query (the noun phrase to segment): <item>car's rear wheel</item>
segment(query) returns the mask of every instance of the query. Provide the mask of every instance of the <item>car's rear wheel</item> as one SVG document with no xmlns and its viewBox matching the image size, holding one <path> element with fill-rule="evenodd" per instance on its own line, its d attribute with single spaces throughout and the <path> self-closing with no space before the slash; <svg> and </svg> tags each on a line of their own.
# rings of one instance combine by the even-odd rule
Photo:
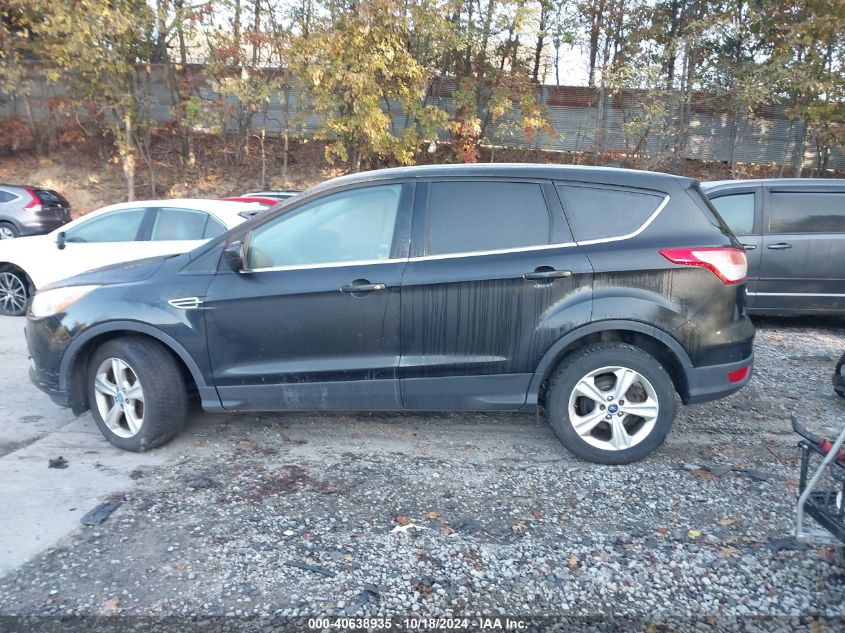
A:
<svg viewBox="0 0 845 633">
<path fill-rule="evenodd" d="M 8 316 L 20 316 L 25 314 L 30 298 L 30 293 L 29 284 L 25 274 L 19 271 L 13 270 L 5 270 L 0 273 L 0 314 Z"/>
<path fill-rule="evenodd" d="M 182 430 L 186 414 L 187 398 L 183 378 L 171 354 L 154 340 L 132 336 L 108 341 L 96 350 L 90 359 L 87 379 L 89 404 L 96 423 L 103 434 L 112 444 L 129 451 L 143 451 L 166 444 Z"/>
<path fill-rule="evenodd" d="M 10 223 L 6 222 L 0 222 L 0 240 L 11 239 L 17 238 L 19 236 L 19 232 L 16 226 Z"/>
<path fill-rule="evenodd" d="M 600 464 L 626 464 L 644 458 L 663 443 L 675 416 L 676 398 L 671 378 L 656 359 L 639 348 L 624 343 L 600 343 L 579 349 L 565 358 L 556 369 L 549 382 L 546 401 L 552 428 L 564 446 L 578 457 Z"/>
</svg>

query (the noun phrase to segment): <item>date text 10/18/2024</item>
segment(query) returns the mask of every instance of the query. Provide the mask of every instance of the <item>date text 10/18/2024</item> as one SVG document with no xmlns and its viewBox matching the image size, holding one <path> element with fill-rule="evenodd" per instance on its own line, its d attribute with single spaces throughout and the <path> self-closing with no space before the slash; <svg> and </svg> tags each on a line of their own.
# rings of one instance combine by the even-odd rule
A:
<svg viewBox="0 0 845 633">
<path fill-rule="evenodd" d="M 307 623 L 308 629 L 319 630 L 411 630 L 488 630 L 517 631 L 526 629 L 528 625 L 527 621 L 505 617 L 447 618 L 405 618 L 397 620 L 389 618 L 341 618 L 322 617 L 308 619 Z"/>
</svg>

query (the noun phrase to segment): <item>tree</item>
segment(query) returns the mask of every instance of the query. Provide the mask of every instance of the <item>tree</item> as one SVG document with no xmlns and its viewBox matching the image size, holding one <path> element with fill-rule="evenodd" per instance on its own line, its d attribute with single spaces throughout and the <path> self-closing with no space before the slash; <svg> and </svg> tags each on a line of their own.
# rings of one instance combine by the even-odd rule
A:
<svg viewBox="0 0 845 633">
<path fill-rule="evenodd" d="M 148 74 L 152 48 L 151 36 L 154 17 L 145 0 L 52 0 L 42 3 L 43 20 L 38 23 L 36 32 L 40 39 L 39 50 L 43 60 L 50 60 L 45 73 L 52 82 L 67 82 L 72 98 L 80 105 L 88 106 L 110 133 L 120 157 L 126 182 L 128 200 L 134 200 L 135 181 L 136 136 L 139 126 L 146 125 L 149 95 L 144 93 L 145 82 L 142 75 Z"/>
<path fill-rule="evenodd" d="M 401 164 L 411 164 L 423 141 L 436 138 L 438 129 L 446 123 L 443 110 L 423 102 L 432 78 L 426 68 L 416 59 L 409 48 L 415 26 L 429 23 L 428 11 L 436 9 L 434 3 L 425 0 L 403 7 L 390 0 L 363 0 L 346 7 L 340 3 L 328 2 L 329 15 L 312 19 L 307 36 L 303 34 L 296 43 L 297 72 L 315 112 L 324 117 L 320 137 L 327 141 L 326 154 L 328 159 L 351 163 L 357 171 L 363 163 L 383 159 L 394 160 Z M 407 123 L 403 130 L 398 130 L 394 122 L 401 114 Z M 394 111 L 397 105 L 402 113 Z"/>
</svg>

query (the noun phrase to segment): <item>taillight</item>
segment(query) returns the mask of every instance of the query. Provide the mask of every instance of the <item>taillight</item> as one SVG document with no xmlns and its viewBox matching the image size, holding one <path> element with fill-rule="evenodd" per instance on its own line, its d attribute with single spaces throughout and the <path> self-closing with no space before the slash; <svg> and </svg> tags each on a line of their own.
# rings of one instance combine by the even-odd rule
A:
<svg viewBox="0 0 845 633">
<path fill-rule="evenodd" d="M 660 249 L 660 254 L 673 263 L 686 266 L 701 266 L 710 270 L 726 284 L 736 284 L 745 280 L 747 273 L 747 259 L 744 251 L 737 248 L 703 247 L 701 248 L 686 248 Z"/>
<path fill-rule="evenodd" d="M 31 188 L 25 188 L 26 191 L 30 197 L 30 201 L 24 206 L 24 208 L 33 212 L 37 213 L 41 211 L 42 207 L 40 199 Z"/>
<path fill-rule="evenodd" d="M 750 371 L 750 365 L 742 368 L 730 371 L 727 374 L 729 382 L 734 383 L 740 382 L 745 379 L 748 375 Z"/>
</svg>

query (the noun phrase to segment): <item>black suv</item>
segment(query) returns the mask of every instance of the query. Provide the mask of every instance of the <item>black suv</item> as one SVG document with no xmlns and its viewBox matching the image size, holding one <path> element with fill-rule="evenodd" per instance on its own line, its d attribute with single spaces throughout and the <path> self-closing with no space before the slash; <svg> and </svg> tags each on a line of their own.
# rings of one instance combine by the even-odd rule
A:
<svg viewBox="0 0 845 633">
<path fill-rule="evenodd" d="M 561 442 L 579 457 L 602 463 L 627 463 L 646 456 L 663 442 L 676 412 L 676 392 L 685 403 L 703 402 L 733 393 L 750 380 L 754 329 L 745 312 L 745 253 L 693 180 L 661 174 L 614 169 L 528 165 L 475 165 L 388 169 L 334 179 L 188 253 L 99 269 L 37 292 L 26 325 L 34 382 L 60 404 L 80 413 L 90 407 L 100 429 L 113 444 L 128 450 L 145 450 L 165 443 L 179 432 L 185 415 L 187 393 L 196 392 L 206 410 L 545 410 Z"/>
</svg>

